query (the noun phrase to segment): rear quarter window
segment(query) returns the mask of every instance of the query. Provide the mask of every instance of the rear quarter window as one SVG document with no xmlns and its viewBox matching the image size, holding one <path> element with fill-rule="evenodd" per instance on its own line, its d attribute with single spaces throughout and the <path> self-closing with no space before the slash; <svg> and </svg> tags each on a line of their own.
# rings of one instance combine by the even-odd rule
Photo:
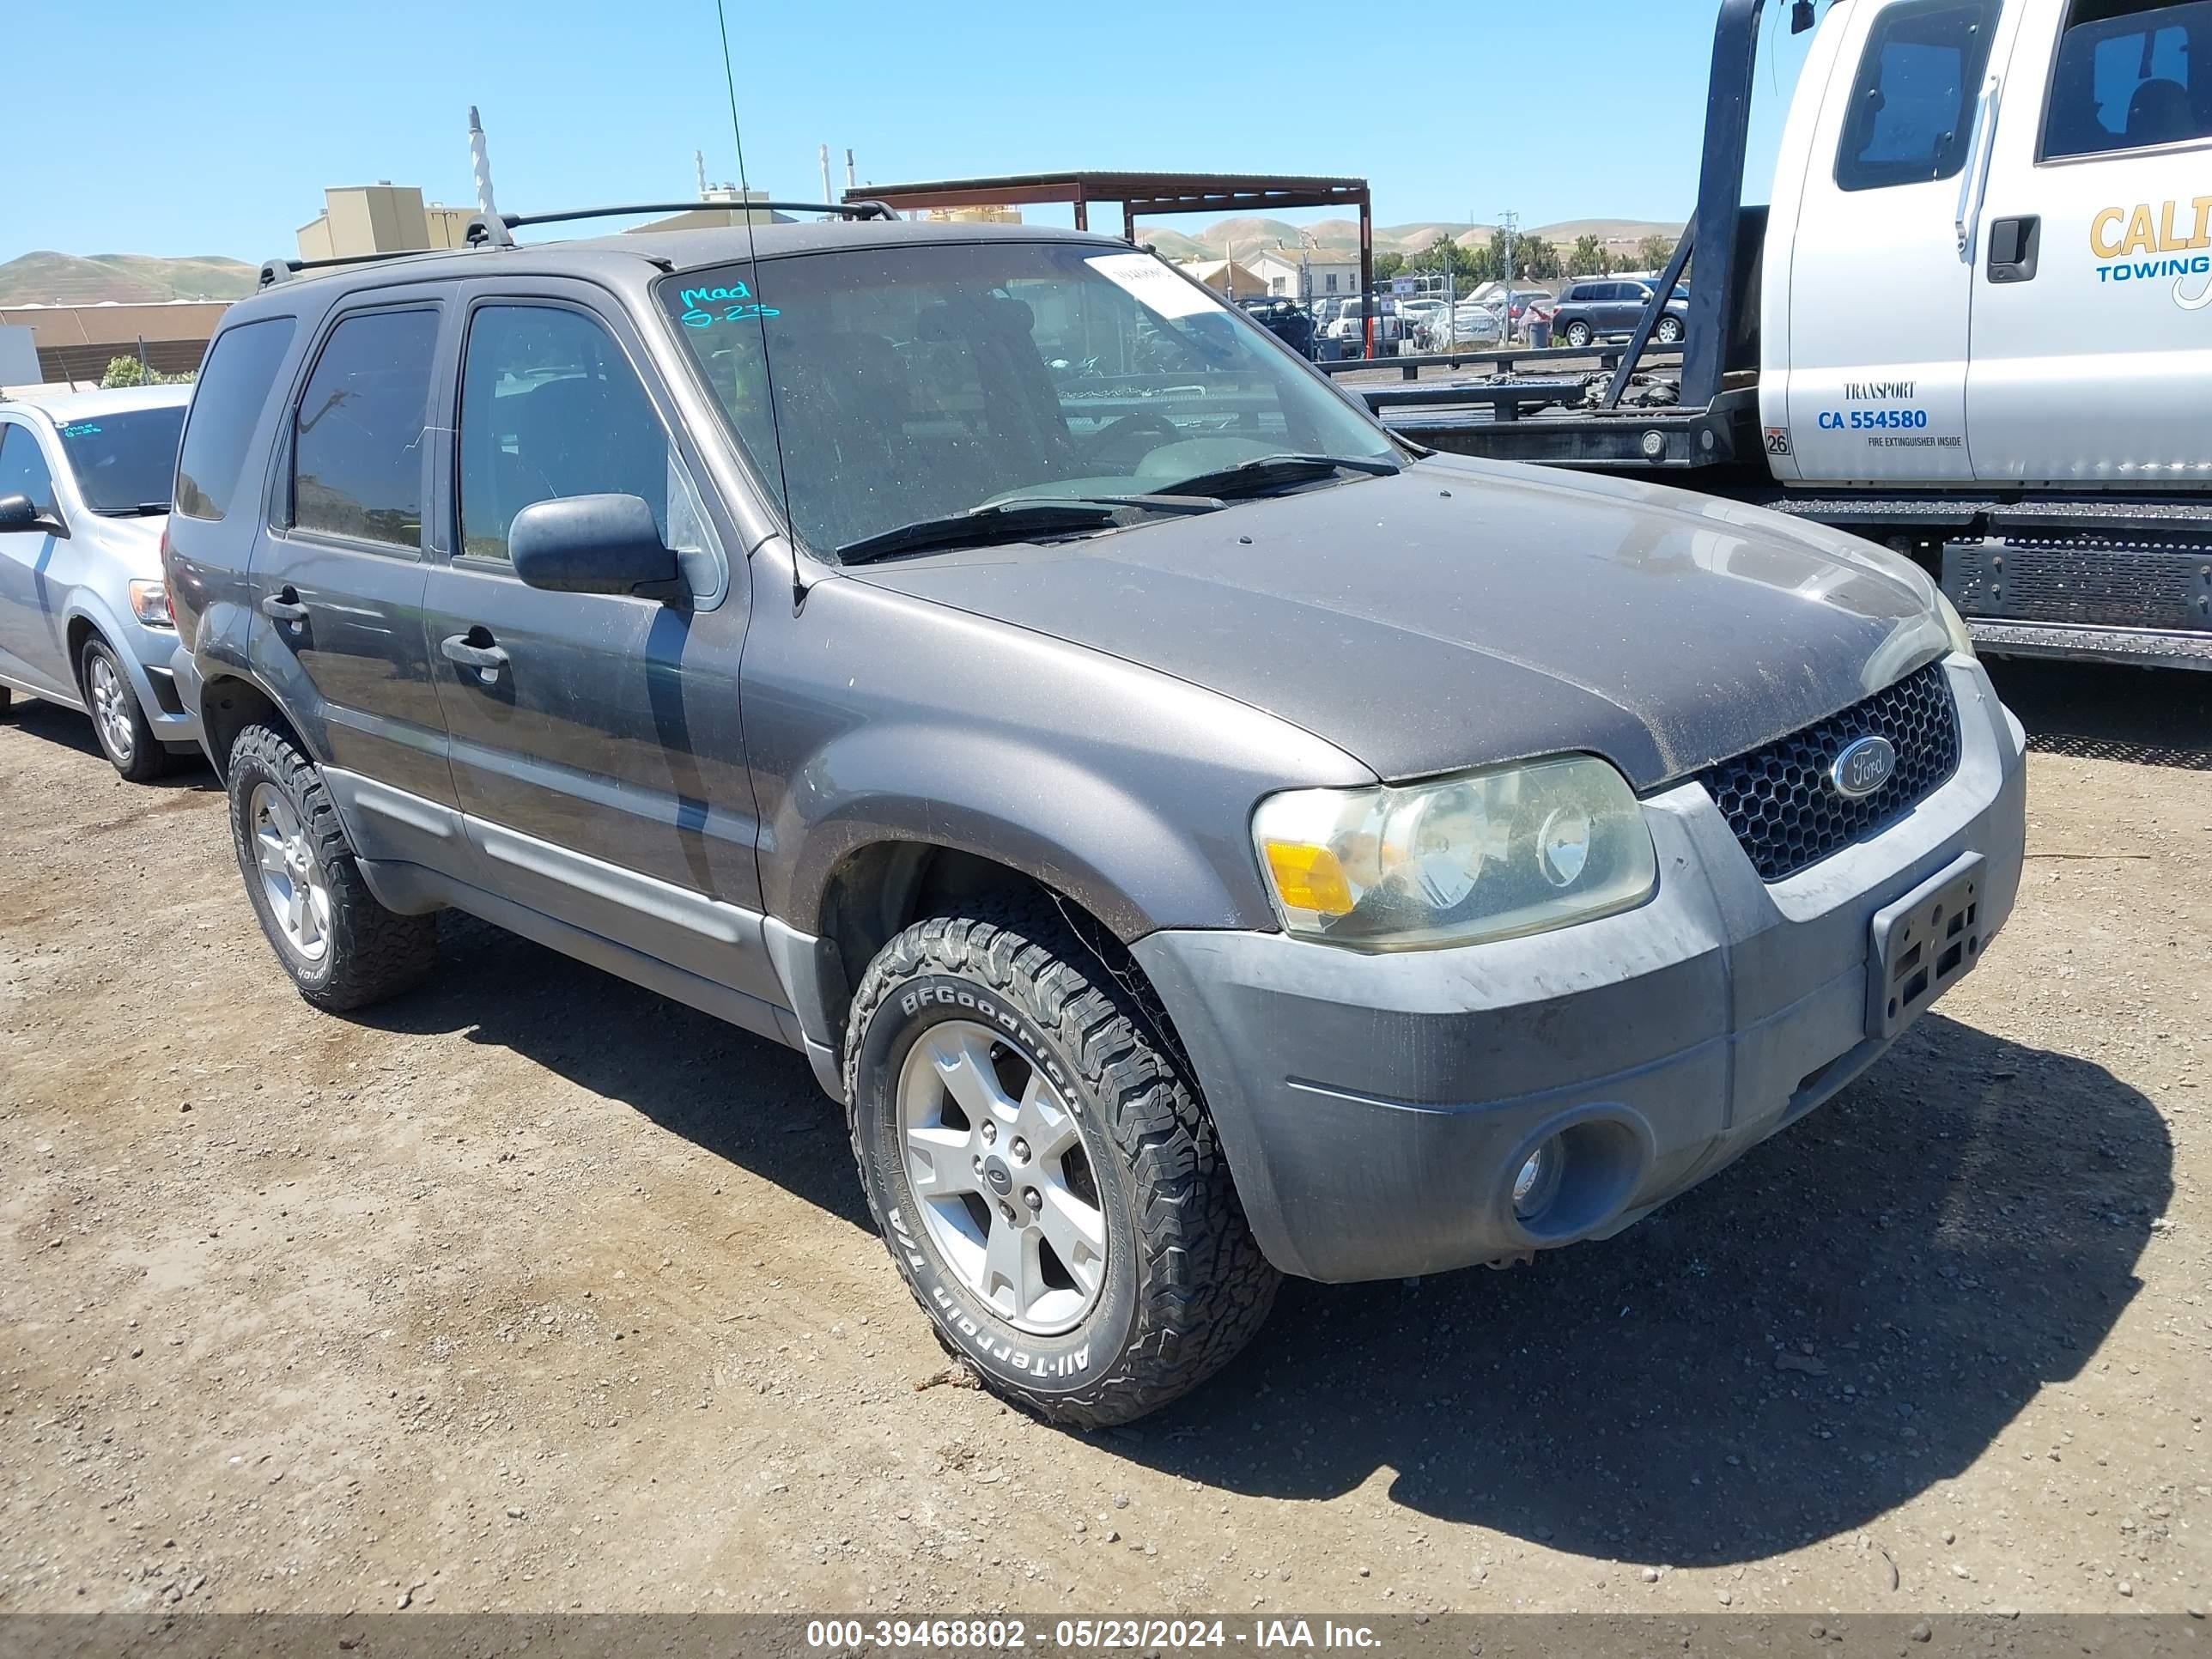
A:
<svg viewBox="0 0 2212 1659">
<path fill-rule="evenodd" d="M 295 317 L 274 317 L 236 325 L 216 335 L 196 386 L 179 455 L 173 511 L 187 518 L 216 522 L 224 518 L 245 464 L 246 450 L 297 327 Z"/>
</svg>

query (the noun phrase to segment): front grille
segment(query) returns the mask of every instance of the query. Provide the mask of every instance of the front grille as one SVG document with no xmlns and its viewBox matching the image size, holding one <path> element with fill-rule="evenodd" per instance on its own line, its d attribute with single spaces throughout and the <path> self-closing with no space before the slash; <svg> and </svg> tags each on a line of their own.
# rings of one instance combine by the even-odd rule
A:
<svg viewBox="0 0 2212 1659">
<path fill-rule="evenodd" d="M 1719 763 L 1699 775 L 1763 879 L 1771 883 L 1791 876 L 1897 820 L 1950 777 L 1960 762 L 1958 713 L 1941 662 L 1923 668 L 1850 708 L 1750 754 Z M 1888 781 L 1869 796 L 1854 799 L 1836 790 L 1828 770 L 1844 747 L 1869 735 L 1886 738 L 1896 750 L 1896 769 Z"/>
</svg>

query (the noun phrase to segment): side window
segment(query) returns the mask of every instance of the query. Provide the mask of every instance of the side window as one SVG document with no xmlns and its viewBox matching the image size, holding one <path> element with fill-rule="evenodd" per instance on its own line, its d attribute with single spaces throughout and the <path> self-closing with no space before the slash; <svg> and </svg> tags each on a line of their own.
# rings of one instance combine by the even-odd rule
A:
<svg viewBox="0 0 2212 1659">
<path fill-rule="evenodd" d="M 21 494 L 27 497 L 42 516 L 58 517 L 58 507 L 50 469 L 34 434 L 26 427 L 14 422 L 0 422 L 0 497 Z"/>
<path fill-rule="evenodd" d="M 2212 0 L 2186 0 L 2186 3 L 2158 3 L 2149 0 L 2072 0 L 2057 53 L 2044 128 L 2042 158 L 2046 160 L 2186 142 L 2212 137 Z M 2197 61 L 2207 64 L 2203 76 L 2193 73 Z"/>
<path fill-rule="evenodd" d="M 277 316 L 226 329 L 214 340 L 194 390 L 179 462 L 173 510 L 184 517 L 212 521 L 223 518 L 245 463 L 246 450 L 281 364 L 297 330 L 295 318 Z"/>
<path fill-rule="evenodd" d="M 537 305 L 487 305 L 476 309 L 470 324 L 461 388 L 459 470 L 460 551 L 470 556 L 505 560 L 513 518 L 524 507 L 544 500 L 593 494 L 629 494 L 650 504 L 665 544 L 679 551 L 699 551 L 708 544 L 704 514 L 645 391 L 617 343 L 597 321 L 573 309 Z"/>
<path fill-rule="evenodd" d="M 1917 0 L 1882 11 L 1872 27 L 1846 111 L 1834 177 L 1840 190 L 1853 191 L 1954 178 L 1965 167 L 1972 118 L 1986 67 L 1998 9 L 1997 0 Z"/>
<path fill-rule="evenodd" d="M 433 308 L 359 313 L 342 319 L 325 342 L 294 416 L 292 521 L 295 527 L 414 550 L 421 547 L 424 440 L 439 313 Z"/>
</svg>

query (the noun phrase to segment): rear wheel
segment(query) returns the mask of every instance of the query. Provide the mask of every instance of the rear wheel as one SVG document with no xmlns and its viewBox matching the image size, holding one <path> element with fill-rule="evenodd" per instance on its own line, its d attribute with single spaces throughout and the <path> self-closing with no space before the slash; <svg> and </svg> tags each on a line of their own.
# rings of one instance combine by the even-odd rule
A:
<svg viewBox="0 0 2212 1659">
<path fill-rule="evenodd" d="M 1563 337 L 1566 344 L 1577 349 L 1587 348 L 1595 337 L 1590 325 L 1585 321 L 1577 320 L 1570 323 L 1564 331 Z"/>
<path fill-rule="evenodd" d="M 282 732 L 256 724 L 240 733 L 231 750 L 227 781 L 234 847 L 251 903 L 280 962 L 307 1001 L 334 1012 L 365 1006 L 416 987 L 434 969 L 437 951 L 435 915 L 404 915 L 387 909 L 369 892 L 326 788 L 313 763 Z"/>
<path fill-rule="evenodd" d="M 1087 1429 L 1127 1421 L 1179 1397 L 1227 1364 L 1265 1321 L 1278 1281 L 1248 1228 L 1209 1117 L 1127 986 L 1108 972 L 1051 907 L 1042 902 L 989 915 L 925 921 L 896 937 L 872 964 L 855 998 L 847 1039 L 846 1084 L 854 1151 L 872 1209 L 899 1268 L 948 1349 L 973 1366 L 994 1391 L 1054 1422 Z"/>
<path fill-rule="evenodd" d="M 1668 344 L 1679 343 L 1684 337 L 1684 325 L 1680 319 L 1669 315 L 1662 318 L 1657 323 L 1653 337 L 1658 343 Z"/>
<path fill-rule="evenodd" d="M 86 639 L 79 659 L 80 683 L 101 750 L 123 778 L 132 782 L 153 781 L 170 771 L 171 756 L 154 734 L 118 657 L 103 638 L 95 633 Z"/>
</svg>

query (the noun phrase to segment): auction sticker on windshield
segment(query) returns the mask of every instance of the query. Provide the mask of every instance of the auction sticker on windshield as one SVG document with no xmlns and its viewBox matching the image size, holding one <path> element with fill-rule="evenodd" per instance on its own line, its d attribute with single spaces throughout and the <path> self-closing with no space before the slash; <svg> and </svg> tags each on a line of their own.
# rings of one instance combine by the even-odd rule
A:
<svg viewBox="0 0 2212 1659">
<path fill-rule="evenodd" d="M 1085 262 L 1158 315 L 1170 319 L 1179 319 L 1218 311 L 1222 307 L 1206 291 L 1150 255 L 1135 252 L 1091 257 Z"/>
</svg>

